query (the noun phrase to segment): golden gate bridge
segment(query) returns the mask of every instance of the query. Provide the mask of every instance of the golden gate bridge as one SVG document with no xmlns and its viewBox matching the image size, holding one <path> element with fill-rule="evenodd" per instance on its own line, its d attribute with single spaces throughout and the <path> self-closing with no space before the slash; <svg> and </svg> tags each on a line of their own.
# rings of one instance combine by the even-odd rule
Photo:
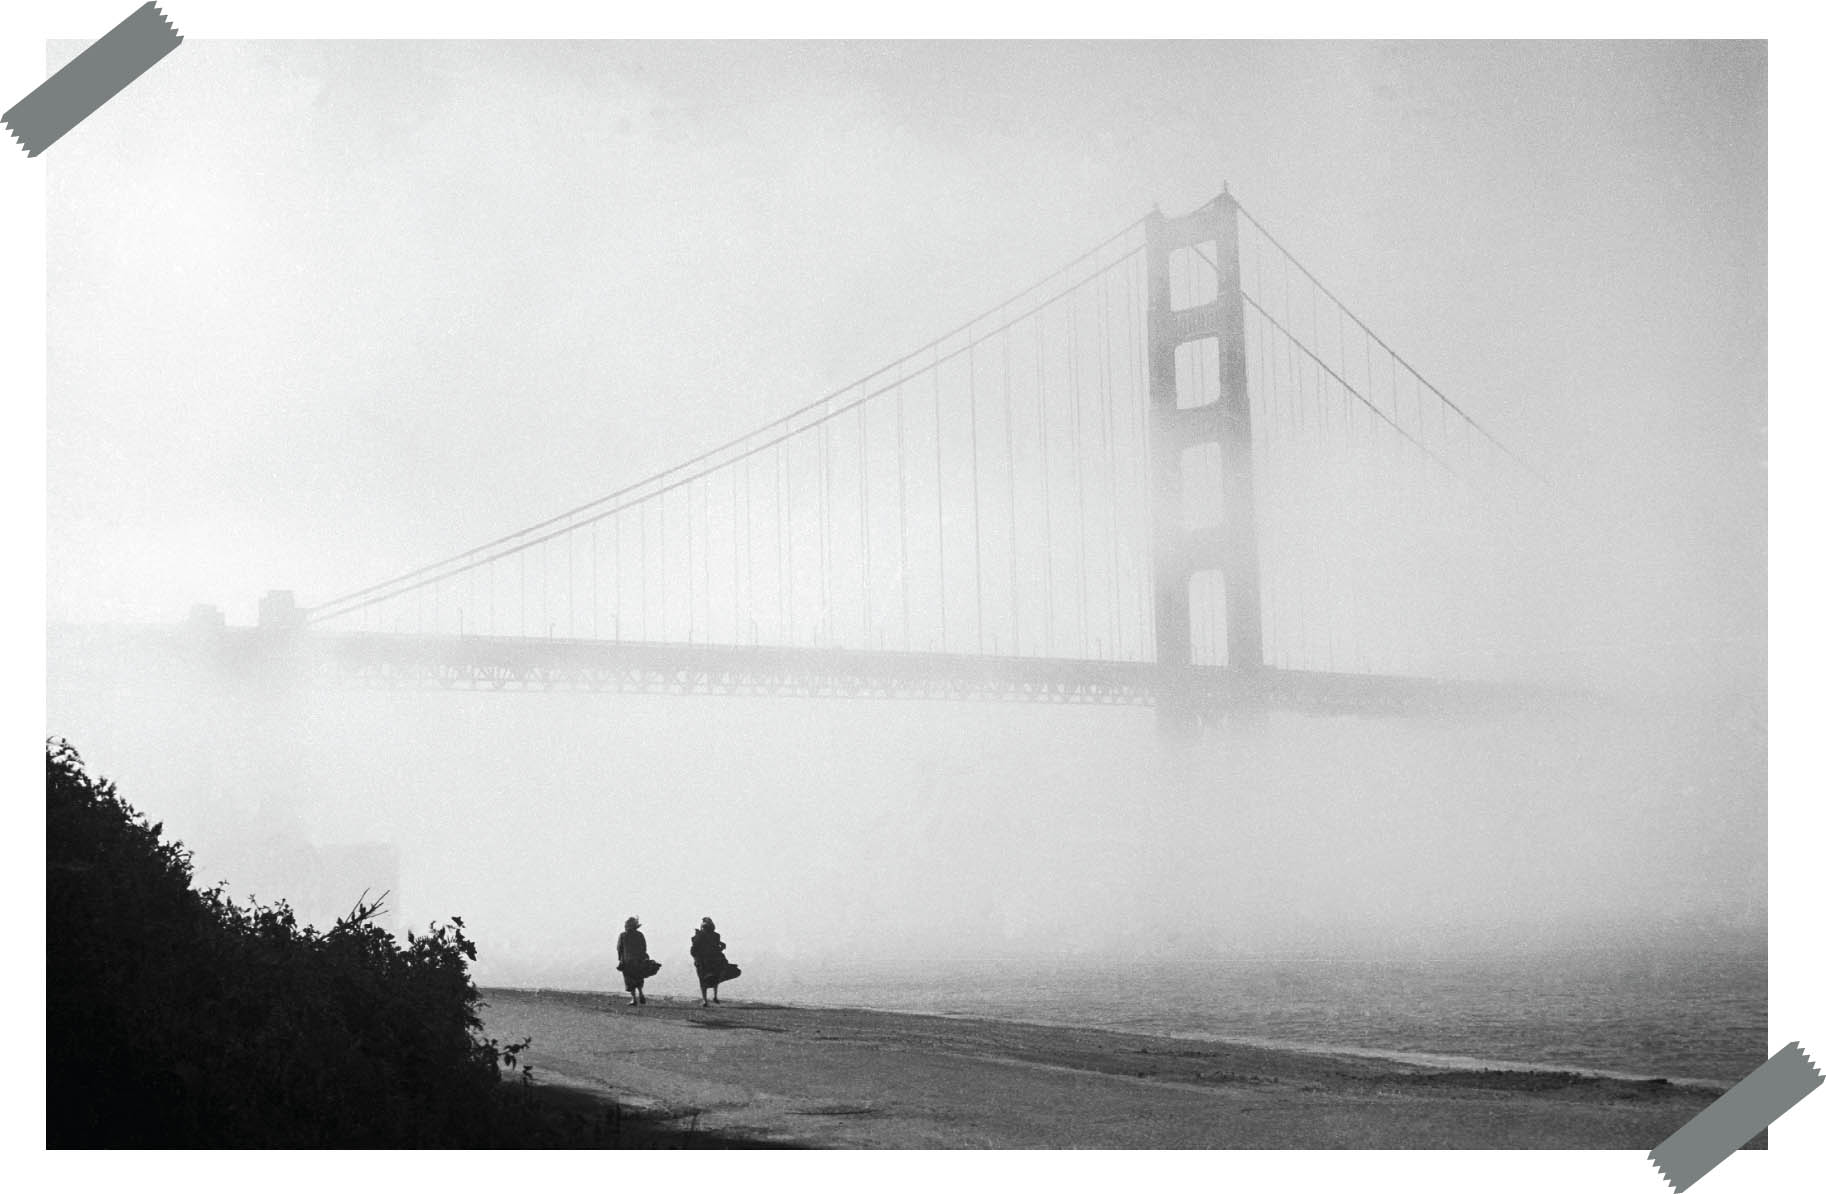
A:
<svg viewBox="0 0 1826 1194">
<path fill-rule="evenodd" d="M 1226 191 L 1182 217 L 1149 213 L 1024 290 L 864 376 L 666 469 L 535 523 L 305 609 L 271 594 L 257 628 L 213 633 L 218 657 L 237 666 L 281 666 L 335 681 L 397 687 L 989 699 L 1155 705 L 1166 730 L 1183 733 L 1211 714 L 1253 707 L 1399 713 L 1515 697 L 1512 663 L 1527 650 L 1522 577 L 1505 548 L 1550 492 L 1542 479 L 1372 330 Z"/>
</svg>

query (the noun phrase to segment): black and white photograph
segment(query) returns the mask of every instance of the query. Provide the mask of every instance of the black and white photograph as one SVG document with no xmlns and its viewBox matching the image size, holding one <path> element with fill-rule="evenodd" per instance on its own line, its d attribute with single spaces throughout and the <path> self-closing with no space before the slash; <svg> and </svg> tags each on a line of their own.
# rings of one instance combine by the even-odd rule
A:
<svg viewBox="0 0 1826 1194">
<path fill-rule="evenodd" d="M 178 0 L 156 9 L 182 41 L 32 159 L 44 202 L 45 1148 L 62 1149 L 1620 1150 L 1659 1188 L 1645 1155 L 1787 1043 L 1771 1034 L 1769 42 L 1758 40 L 1407 40 L 227 37 L 187 24 Z M 52 76 L 130 10 L 47 45 Z"/>
</svg>

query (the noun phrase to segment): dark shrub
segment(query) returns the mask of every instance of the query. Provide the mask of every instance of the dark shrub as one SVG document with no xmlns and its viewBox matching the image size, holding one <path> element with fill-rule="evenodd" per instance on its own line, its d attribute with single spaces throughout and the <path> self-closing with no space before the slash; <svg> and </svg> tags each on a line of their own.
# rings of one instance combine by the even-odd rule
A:
<svg viewBox="0 0 1826 1194">
<path fill-rule="evenodd" d="M 501 1128 L 500 1068 L 514 1063 L 520 1048 L 482 1039 L 468 964 L 476 955 L 459 919 L 401 943 L 370 921 L 379 905 L 361 904 L 327 933 L 299 927 L 287 905 L 238 904 L 219 889 L 193 890 L 189 854 L 117 796 L 112 783 L 90 778 L 74 748 L 57 739 L 47 744 L 47 1133 L 49 1146 L 397 1147 L 490 1144 Z"/>
</svg>

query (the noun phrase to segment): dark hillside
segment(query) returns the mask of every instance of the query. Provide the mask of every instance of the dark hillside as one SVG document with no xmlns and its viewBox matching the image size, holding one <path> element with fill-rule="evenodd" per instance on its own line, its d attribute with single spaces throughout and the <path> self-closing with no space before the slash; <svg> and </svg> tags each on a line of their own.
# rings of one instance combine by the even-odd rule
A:
<svg viewBox="0 0 1826 1194">
<path fill-rule="evenodd" d="M 583 1109 L 567 1096 L 501 1077 L 522 1049 L 483 1037 L 468 964 L 477 954 L 459 918 L 400 942 L 371 922 L 378 905 L 360 904 L 326 933 L 298 925 L 287 905 L 239 904 L 217 889 L 195 890 L 188 852 L 118 796 L 111 782 L 91 777 L 68 742 L 47 743 L 47 1142 L 50 1147 L 411 1147 L 726 1144 L 703 1136 L 676 1139 L 609 1106 Z"/>
</svg>

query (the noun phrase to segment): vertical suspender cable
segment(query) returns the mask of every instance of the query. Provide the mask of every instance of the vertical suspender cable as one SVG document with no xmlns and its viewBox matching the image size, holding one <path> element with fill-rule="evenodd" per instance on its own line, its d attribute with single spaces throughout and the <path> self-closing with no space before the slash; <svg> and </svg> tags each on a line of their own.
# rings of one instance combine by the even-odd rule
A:
<svg viewBox="0 0 1826 1194">
<path fill-rule="evenodd" d="M 736 466 L 729 465 L 729 471 L 729 617 L 732 628 L 728 643 L 741 643 L 741 503 L 736 492 Z M 705 541 L 702 546 L 706 556 L 710 551 L 710 498 L 705 497 Z M 716 639 L 716 618 L 706 617 L 705 635 L 713 644 Z M 716 593 L 716 586 L 710 583 L 710 571 L 706 565 L 702 581 L 709 593 Z M 709 608 L 716 611 L 713 596 Z"/>
<path fill-rule="evenodd" d="M 755 615 L 755 593 L 753 577 L 754 538 L 752 524 L 753 500 L 753 456 L 743 458 L 743 491 L 741 511 L 744 552 L 743 556 L 745 603 L 740 609 L 735 642 L 743 642 L 744 622 L 747 628 L 749 645 L 758 645 L 758 621 Z"/>
<path fill-rule="evenodd" d="M 669 577 L 669 554 L 667 550 L 667 508 L 670 494 L 662 491 L 658 496 L 657 508 L 659 531 L 659 568 L 657 576 L 659 593 L 660 618 L 659 635 L 662 640 L 669 640 L 669 603 L 667 589 Z"/>
<path fill-rule="evenodd" d="M 861 570 L 861 623 L 860 646 L 867 648 L 872 640 L 873 613 L 872 606 L 872 574 L 870 544 L 870 495 L 869 488 L 867 402 L 857 405 L 858 467 L 858 485 L 860 510 L 859 529 L 859 543 Z"/>
<path fill-rule="evenodd" d="M 904 408 L 904 380 L 898 367 L 895 388 L 896 458 L 898 489 L 898 544 L 902 623 L 902 650 L 912 650 L 911 633 L 908 562 L 905 429 Z"/>
<path fill-rule="evenodd" d="M 1109 634 L 1108 658 L 1120 658 L 1120 597 L 1118 525 L 1111 354 L 1112 348 L 1109 303 L 1109 281 L 1106 273 L 1100 278 L 1098 318 L 1099 344 L 1099 406 L 1105 451 L 1105 476 L 1108 499 L 1109 535 L 1108 605 L 1106 611 Z"/>
<path fill-rule="evenodd" d="M 1006 448 L 1008 468 L 1009 516 L 1009 592 L 1011 655 L 1021 655 L 1019 613 L 1018 554 L 1018 512 L 1012 383 L 1012 328 L 1003 331 L 1003 363 L 1002 386 Z"/>
<path fill-rule="evenodd" d="M 741 494 L 736 492 L 736 466 L 730 463 L 729 470 L 729 594 L 730 644 L 741 644 Z M 710 577 L 705 574 L 705 586 L 710 586 Z M 713 629 L 709 637 L 717 637 Z M 710 592 L 715 593 L 717 588 L 710 588 Z"/>
<path fill-rule="evenodd" d="M 1364 327 L 1365 386 L 1364 391 L 1366 401 L 1373 411 L 1379 410 L 1374 401 L 1374 375 L 1371 338 Z M 1369 429 L 1370 444 L 1367 450 L 1371 467 L 1368 475 L 1374 477 L 1375 454 L 1374 449 L 1377 419 L 1371 418 L 1366 421 Z M 1386 547 L 1387 534 L 1380 534 L 1380 554 L 1385 560 L 1388 554 Z M 1381 649 L 1385 644 L 1377 643 L 1376 659 L 1386 658 Z M 1371 670 L 1369 657 L 1366 653 L 1362 659 L 1366 670 Z M 1377 578 L 1371 577 L 1372 593 L 1379 587 L 1375 582 Z M 1383 619 L 1372 618 L 1372 622 L 1383 622 Z M 1354 449 L 1352 454 L 1361 460 Z M 1359 469 L 1358 476 L 1362 475 Z"/>
<path fill-rule="evenodd" d="M 974 328 L 966 362 L 969 369 L 969 398 L 973 545 L 976 610 L 975 622 L 977 653 L 982 654 L 984 650 L 983 601 L 980 490 L 978 460 L 977 397 Z"/>
<path fill-rule="evenodd" d="M 785 525 L 783 519 L 781 452 L 784 448 L 783 443 L 774 453 L 775 476 L 773 485 L 776 577 L 777 635 L 778 645 L 787 645 L 786 574 Z"/>
<path fill-rule="evenodd" d="M 819 548 L 821 608 L 819 618 L 824 644 L 829 645 L 833 625 L 830 593 L 831 565 L 829 557 L 832 538 L 831 515 L 830 423 L 828 418 L 819 425 L 820 517 L 820 543 Z"/>
<path fill-rule="evenodd" d="M 938 580 L 939 646 L 940 652 L 948 650 L 947 617 L 948 597 L 946 581 L 945 552 L 944 479 L 942 448 L 943 438 L 941 396 L 938 379 L 937 352 L 935 348 L 933 367 L 929 370 L 932 386 L 934 421 L 937 562 Z"/>
<path fill-rule="evenodd" d="M 1035 325 L 1036 353 L 1036 395 L 1038 407 L 1038 429 L 1041 451 L 1041 494 L 1043 510 L 1043 572 L 1046 618 L 1045 634 L 1046 654 L 1052 656 L 1055 636 L 1054 625 L 1055 600 L 1053 591 L 1051 506 L 1050 497 L 1050 452 L 1045 381 L 1044 314 L 1036 314 Z"/>
<path fill-rule="evenodd" d="M 786 580 L 785 595 L 785 621 L 787 645 L 796 645 L 796 621 L 795 604 L 797 575 L 792 504 L 794 476 L 790 449 L 793 441 L 789 438 L 781 442 L 782 461 L 784 472 L 784 519 Z"/>
<path fill-rule="evenodd" d="M 1090 655 L 1089 635 L 1087 522 L 1082 445 L 1082 407 L 1080 372 L 1079 314 L 1074 291 L 1067 305 L 1067 349 L 1069 356 L 1068 382 L 1071 411 L 1070 429 L 1073 463 L 1073 479 L 1078 501 L 1078 549 L 1079 593 L 1080 659 Z"/>
<path fill-rule="evenodd" d="M 1311 585 L 1310 566 L 1310 535 L 1302 534 L 1298 551 L 1299 565 L 1298 575 L 1292 578 L 1297 619 L 1299 628 L 1300 667 L 1311 668 L 1313 661 L 1309 639 L 1307 597 Z M 1301 462 L 1304 472 L 1310 472 L 1310 453 L 1305 435 L 1307 419 L 1306 415 L 1305 360 L 1294 355 L 1291 339 L 1286 337 L 1289 363 L 1294 373 L 1295 407 L 1292 420 L 1297 457 Z"/>
<path fill-rule="evenodd" d="M 685 503 L 687 621 L 687 643 L 695 643 L 695 582 L 696 578 L 695 561 L 695 518 L 694 483 L 687 483 L 683 488 Z"/>
<path fill-rule="evenodd" d="M 1131 258 L 1123 275 L 1123 306 L 1128 308 L 1128 362 L 1132 368 L 1128 374 L 1128 423 L 1136 473 L 1136 517 L 1129 525 L 1139 530 L 1139 542 L 1147 545 L 1147 512 L 1149 508 L 1149 443 L 1147 439 L 1147 348 L 1137 326 L 1143 291 L 1136 277 L 1141 267 Z M 1136 562 L 1136 657 L 1145 661 L 1155 654 L 1149 641 L 1149 609 L 1154 603 L 1154 573 L 1146 556 Z"/>
<path fill-rule="evenodd" d="M 1275 443 L 1276 419 L 1280 410 L 1280 374 L 1266 344 L 1274 331 L 1259 319 L 1253 319 L 1256 336 L 1256 355 L 1248 376 L 1257 376 L 1255 367 L 1260 367 L 1267 387 L 1262 395 L 1262 453 L 1256 461 L 1256 498 L 1265 490 L 1275 494 L 1275 470 L 1280 464 L 1280 445 Z M 1262 583 L 1262 609 L 1264 613 L 1267 662 L 1272 666 L 1282 666 L 1282 651 L 1280 647 L 1280 610 L 1275 609 L 1275 599 L 1281 595 L 1275 568 L 1275 536 L 1263 535 L 1267 546 L 1265 565 L 1255 564 Z M 1256 288 L 1262 287 L 1262 259 L 1256 256 Z M 1276 509 L 1276 502 L 1268 502 L 1269 509 Z"/>
<path fill-rule="evenodd" d="M 1335 634 L 1337 618 L 1337 599 L 1334 580 L 1334 558 L 1327 553 L 1318 563 L 1323 574 L 1326 656 L 1326 671 L 1334 671 L 1336 664 L 1336 651 Z M 1327 467 L 1331 464 L 1330 458 L 1335 452 L 1331 420 L 1330 379 L 1328 374 L 1316 373 L 1319 390 L 1319 402 L 1323 423 L 1323 441 L 1326 445 Z"/>
</svg>

